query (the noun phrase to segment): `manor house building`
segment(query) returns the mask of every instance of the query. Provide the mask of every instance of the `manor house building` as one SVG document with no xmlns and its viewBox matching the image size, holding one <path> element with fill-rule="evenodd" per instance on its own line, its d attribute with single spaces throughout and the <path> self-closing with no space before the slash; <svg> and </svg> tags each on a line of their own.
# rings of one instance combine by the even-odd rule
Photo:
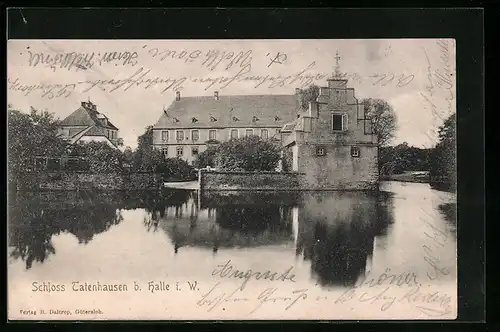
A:
<svg viewBox="0 0 500 332">
<path fill-rule="evenodd" d="M 377 190 L 379 181 L 378 170 L 378 145 L 377 136 L 374 131 L 372 119 L 367 116 L 364 105 L 358 102 L 354 89 L 348 86 L 348 81 L 340 71 L 338 62 L 340 58 L 337 53 L 337 65 L 333 74 L 319 90 L 317 98 L 309 102 L 305 109 L 302 101 L 303 95 L 300 89 L 295 89 L 295 94 L 283 95 L 220 96 L 216 91 L 212 97 L 183 97 L 177 92 L 176 99 L 160 118 L 153 129 L 154 136 L 153 141 L 156 148 L 161 149 L 166 157 L 180 157 L 190 162 L 210 144 L 248 135 L 258 135 L 264 139 L 276 139 L 281 148 L 282 157 L 279 170 L 296 174 L 299 188 L 315 190 Z"/>
<path fill-rule="evenodd" d="M 179 91 L 177 91 L 175 100 L 163 113 L 153 128 L 153 143 L 156 148 L 161 150 L 167 158 L 178 157 L 192 163 L 198 154 L 204 151 L 210 145 L 250 135 L 257 135 L 264 139 L 275 139 L 280 140 L 280 129 L 287 123 L 294 120 L 297 116 L 299 107 L 297 95 L 293 94 L 287 95 L 220 95 L 216 90 L 212 96 L 182 97 Z"/>
</svg>

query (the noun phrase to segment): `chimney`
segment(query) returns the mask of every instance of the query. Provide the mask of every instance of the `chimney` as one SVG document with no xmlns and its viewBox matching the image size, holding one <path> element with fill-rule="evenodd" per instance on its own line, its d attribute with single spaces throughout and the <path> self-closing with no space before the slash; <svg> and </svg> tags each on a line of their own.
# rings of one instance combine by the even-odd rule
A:
<svg viewBox="0 0 500 332">
<path fill-rule="evenodd" d="M 301 89 L 300 88 L 296 88 L 295 90 L 295 94 L 297 95 L 301 93 Z"/>
<path fill-rule="evenodd" d="M 215 91 L 214 94 L 214 98 L 215 100 L 219 100 L 219 95 L 218 91 Z"/>
<path fill-rule="evenodd" d="M 309 116 L 316 118 L 319 118 L 319 105 L 317 102 L 313 101 L 309 102 L 309 107 L 308 112 Z"/>
<path fill-rule="evenodd" d="M 176 91 L 176 101 L 179 101 L 180 99 L 180 91 Z"/>
<path fill-rule="evenodd" d="M 81 103 L 82 108 L 83 107 L 87 107 L 87 103 L 83 101 Z"/>
</svg>

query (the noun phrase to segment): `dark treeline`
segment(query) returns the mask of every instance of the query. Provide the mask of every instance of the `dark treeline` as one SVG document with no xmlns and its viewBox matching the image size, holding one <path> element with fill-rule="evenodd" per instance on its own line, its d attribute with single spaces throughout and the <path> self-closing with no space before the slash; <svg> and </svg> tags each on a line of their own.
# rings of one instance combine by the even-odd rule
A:
<svg viewBox="0 0 500 332">
<path fill-rule="evenodd" d="M 400 174 L 409 171 L 429 171 L 430 167 L 430 158 L 432 149 L 422 148 L 411 146 L 407 142 L 394 146 L 380 147 L 379 152 L 379 170 L 381 175 L 387 175 Z"/>
<path fill-rule="evenodd" d="M 411 171 L 425 171 L 429 172 L 429 181 L 432 186 L 436 188 L 441 188 L 448 191 L 454 191 L 456 183 L 456 113 L 450 115 L 438 129 L 438 142 L 433 148 L 420 148 L 408 145 L 406 142 L 395 146 L 379 147 L 379 171 L 382 176 L 389 176 Z"/>
</svg>

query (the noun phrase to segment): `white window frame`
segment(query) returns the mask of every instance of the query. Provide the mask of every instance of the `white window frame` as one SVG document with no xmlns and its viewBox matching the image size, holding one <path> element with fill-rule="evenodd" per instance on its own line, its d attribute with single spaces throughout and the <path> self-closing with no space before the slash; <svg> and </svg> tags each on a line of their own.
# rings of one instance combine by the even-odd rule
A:
<svg viewBox="0 0 500 332">
<path fill-rule="evenodd" d="M 261 139 L 268 139 L 269 137 L 269 130 L 267 129 L 261 129 L 261 136 L 260 134 Z M 263 137 L 263 133 L 265 132 L 266 133 L 266 137 Z"/>
<path fill-rule="evenodd" d="M 183 141 L 184 139 L 184 131 L 182 130 L 177 130 L 176 133 L 176 141 Z M 179 138 L 180 134 L 179 136 L 179 133 L 183 133 L 181 134 L 182 136 L 182 138 Z"/>
<path fill-rule="evenodd" d="M 217 130 L 213 129 L 211 129 L 209 130 L 209 134 L 208 136 L 209 140 L 216 140 L 217 138 Z M 215 133 L 214 138 L 211 138 L 211 133 Z"/>
<path fill-rule="evenodd" d="M 316 156 L 325 156 L 326 154 L 325 147 L 316 147 Z M 322 151 L 320 154 L 319 151 Z"/>
<path fill-rule="evenodd" d="M 332 112 L 331 121 L 331 130 L 334 132 L 343 132 L 348 130 L 348 117 L 347 113 L 341 112 Z M 338 116 L 340 115 L 342 119 L 341 125 L 341 129 L 340 130 L 336 129 L 334 129 L 334 116 Z"/>
<path fill-rule="evenodd" d="M 162 147 L 162 153 L 164 157 L 168 157 L 168 147 Z"/>
<path fill-rule="evenodd" d="M 239 138 L 239 129 L 231 129 L 230 132 L 230 139 L 237 138 L 235 139 Z M 233 137 L 232 133 L 234 132 L 232 131 L 236 131 L 237 134 L 236 137 Z"/>
<path fill-rule="evenodd" d="M 197 129 L 193 129 L 191 132 L 191 138 L 193 141 L 199 141 L 200 137 L 200 131 Z M 194 137 L 194 133 L 197 132 L 198 136 L 199 137 L 195 140 Z"/>
<path fill-rule="evenodd" d="M 184 146 L 177 146 L 176 149 L 176 155 L 177 157 L 181 157 L 184 156 Z M 181 151 L 181 154 L 179 154 L 179 151 Z"/>
<path fill-rule="evenodd" d="M 356 146 L 352 146 L 351 149 L 351 157 L 358 158 L 360 157 L 360 148 Z M 355 150 L 358 153 L 354 153 Z"/>
<path fill-rule="evenodd" d="M 161 139 L 163 142 L 167 142 L 169 139 L 169 131 L 167 130 L 162 130 L 161 133 Z M 166 135 L 163 134 L 166 133 Z M 165 136 L 166 138 L 163 137 Z"/>
<path fill-rule="evenodd" d="M 248 129 L 245 129 L 245 136 L 251 136 L 254 135 L 254 129 L 250 128 L 246 128 Z M 251 133 L 252 134 L 248 135 L 248 131 L 251 131 Z"/>
<path fill-rule="evenodd" d="M 200 153 L 199 151 L 199 147 L 197 146 L 192 146 L 191 149 L 191 155 L 194 156 L 198 155 Z M 195 149 L 197 152 L 195 155 L 193 152 Z"/>
</svg>

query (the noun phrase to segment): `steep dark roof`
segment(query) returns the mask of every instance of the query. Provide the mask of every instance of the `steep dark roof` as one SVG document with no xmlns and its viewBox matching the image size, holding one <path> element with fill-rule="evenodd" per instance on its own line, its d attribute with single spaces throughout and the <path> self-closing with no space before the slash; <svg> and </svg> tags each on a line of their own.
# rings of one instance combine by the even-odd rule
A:
<svg viewBox="0 0 500 332">
<path fill-rule="evenodd" d="M 96 126 L 94 126 L 89 129 L 89 130 L 84 133 L 84 136 L 106 136 L 105 132 L 102 130 L 104 129 Z"/>
<path fill-rule="evenodd" d="M 235 95 L 233 96 L 220 96 L 217 101 L 213 96 L 191 97 L 183 97 L 179 100 L 174 101 L 168 109 L 160 117 L 154 128 L 187 128 L 196 127 L 200 128 L 217 127 L 280 127 L 296 118 L 297 110 L 296 95 Z"/>
<path fill-rule="evenodd" d="M 118 128 L 113 125 L 108 118 L 107 125 L 103 123 L 100 119 L 98 119 L 99 112 L 86 107 L 82 105 L 76 110 L 59 123 L 62 126 L 91 126 L 95 125 L 104 128 L 118 130 Z"/>
</svg>

